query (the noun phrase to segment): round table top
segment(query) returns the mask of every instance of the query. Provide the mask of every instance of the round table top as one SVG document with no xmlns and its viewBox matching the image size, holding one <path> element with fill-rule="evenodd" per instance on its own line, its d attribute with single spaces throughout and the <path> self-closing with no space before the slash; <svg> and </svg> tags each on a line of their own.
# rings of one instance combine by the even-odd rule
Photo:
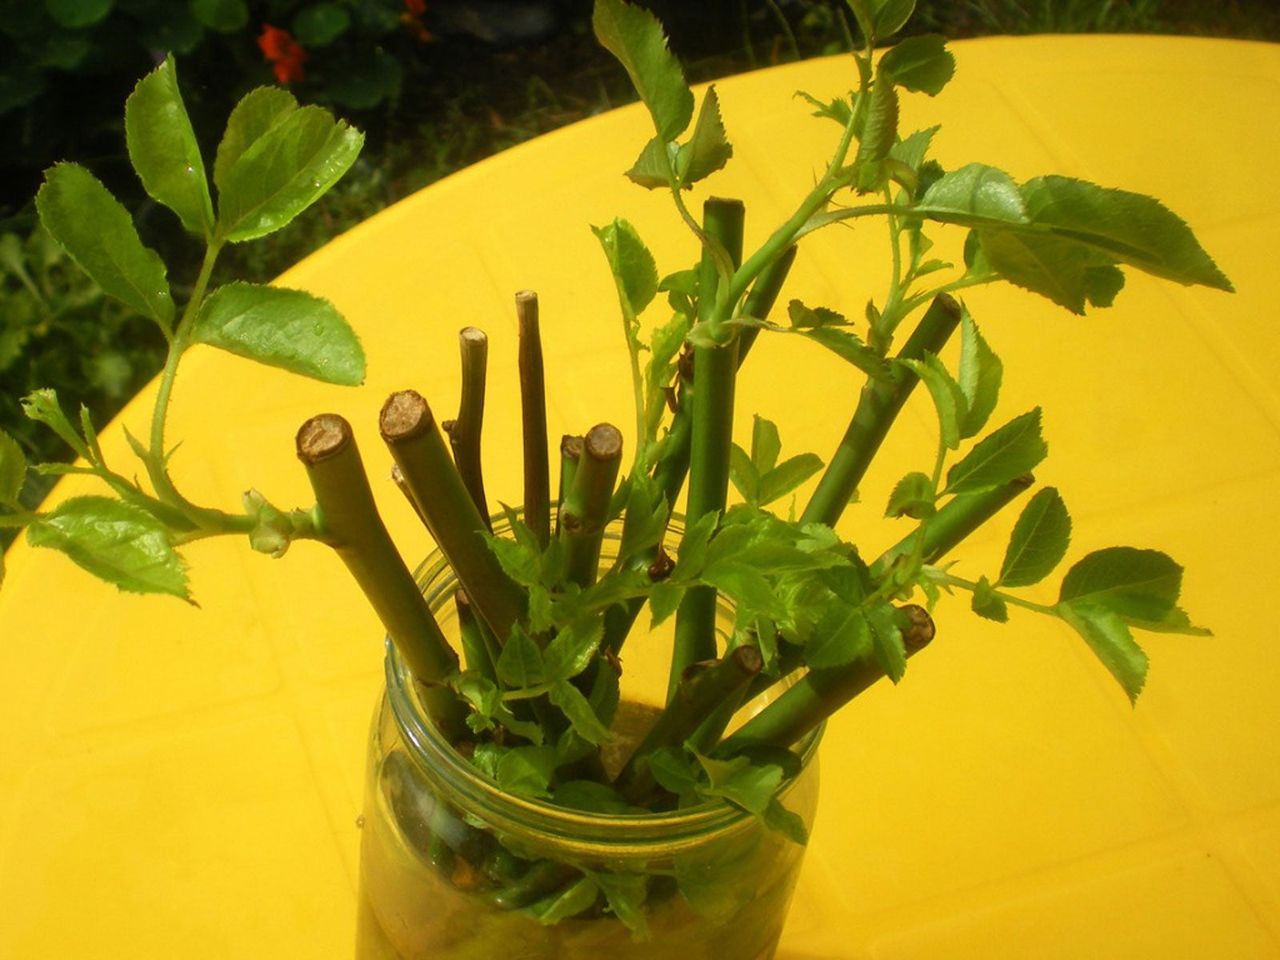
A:
<svg viewBox="0 0 1280 960">
<path fill-rule="evenodd" d="M 1076 522 L 1070 559 L 1113 542 L 1162 548 L 1185 564 L 1184 605 L 1215 637 L 1145 635 L 1151 676 L 1136 709 L 1066 626 L 1018 611 L 1004 627 L 975 619 L 956 598 L 938 606 L 939 638 L 897 687 L 874 688 L 832 721 L 824 744 L 822 808 L 779 959 L 1280 957 L 1280 681 L 1276 626 L 1242 598 L 1276 596 L 1280 459 L 1280 344 L 1269 299 L 1280 218 L 1279 47 L 1174 38 L 1050 37 L 957 42 L 958 76 L 939 98 L 904 97 L 902 130 L 943 123 L 934 149 L 946 167 L 981 159 L 1023 178 L 1053 171 L 1156 195 L 1187 219 L 1239 291 L 1235 296 L 1133 276 L 1113 309 L 1078 318 L 1008 286 L 967 292 L 967 303 L 1005 364 L 1004 415 L 1043 403 L 1051 455 L 1039 478 L 1060 487 Z M 231 540 L 189 547 L 195 606 L 116 593 L 51 553 L 14 546 L 0 605 L 0 957 L 337 958 L 353 943 L 363 745 L 381 674 L 380 629 L 338 562 L 307 543 L 276 563 Z M 370 360 L 366 385 L 348 390 L 311 383 L 206 350 L 192 354 L 180 378 L 169 437 L 183 440 L 173 472 L 196 500 L 231 505 L 251 486 L 282 506 L 312 502 L 292 449 L 293 431 L 310 414 L 334 409 L 352 420 L 374 474 L 381 470 L 376 411 L 389 391 L 412 385 L 446 411 L 457 402 L 456 330 L 471 323 L 489 330 L 491 379 L 485 441 L 491 499 L 518 501 L 518 442 L 512 292 L 533 287 L 541 298 L 553 436 L 606 420 L 631 424 L 627 367 L 611 281 L 588 225 L 631 219 L 668 272 L 693 259 L 693 243 L 661 197 L 622 178 L 648 135 L 645 115 L 628 107 L 537 139 L 427 188 L 335 240 L 279 280 L 330 298 L 359 330 Z M 710 189 L 747 200 L 749 248 L 805 191 L 837 132 L 792 95 L 798 88 L 829 97 L 848 88 L 849 62 L 835 57 L 738 76 L 717 85 L 735 156 Z M 785 342 L 753 354 L 739 389 L 740 430 L 756 411 L 779 422 L 786 451 L 832 449 L 858 384 L 810 344 Z M 784 293 L 853 313 L 883 291 L 883 236 L 871 224 L 817 234 Z M 873 542 L 894 533 L 878 518 L 892 482 L 934 448 L 934 415 L 920 395 L 841 528 Z M 425 555 L 431 544 L 390 483 L 375 484 L 389 526 L 408 557 Z M 974 575 L 997 567 L 1016 510 L 954 555 Z M 151 394 L 145 392 L 103 436 L 108 458 L 127 463 L 122 423 L 141 433 Z M 68 480 L 56 497 L 86 489 Z"/>
</svg>

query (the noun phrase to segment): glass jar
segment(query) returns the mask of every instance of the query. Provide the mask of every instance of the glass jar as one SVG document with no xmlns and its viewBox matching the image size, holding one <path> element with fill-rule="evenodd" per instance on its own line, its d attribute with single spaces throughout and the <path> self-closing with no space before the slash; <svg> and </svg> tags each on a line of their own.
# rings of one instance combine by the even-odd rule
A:
<svg viewBox="0 0 1280 960">
<path fill-rule="evenodd" d="M 385 690 L 375 714 L 369 744 L 361 848 L 357 960 L 728 960 L 768 960 L 773 957 L 802 861 L 803 847 L 725 802 L 711 802 L 670 812 L 638 815 L 587 813 L 508 793 L 453 749 L 427 717 L 414 682 L 392 645 L 387 643 Z M 614 726 L 616 732 L 628 707 L 664 701 L 670 637 L 646 635 L 640 621 L 623 650 L 623 707 Z M 798 747 L 802 769 L 784 788 L 780 800 L 810 827 L 818 799 L 817 731 Z M 437 556 L 419 572 L 424 593 L 447 636 L 458 635 L 453 573 Z M 720 610 L 718 629 L 732 629 L 732 610 Z M 607 540 L 601 563 L 610 563 L 615 540 Z"/>
</svg>

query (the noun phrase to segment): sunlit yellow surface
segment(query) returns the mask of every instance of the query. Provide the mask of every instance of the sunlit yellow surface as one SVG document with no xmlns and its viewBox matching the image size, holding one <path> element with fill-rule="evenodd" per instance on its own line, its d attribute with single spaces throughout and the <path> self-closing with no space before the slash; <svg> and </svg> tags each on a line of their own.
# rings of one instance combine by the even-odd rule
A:
<svg viewBox="0 0 1280 960">
<path fill-rule="evenodd" d="M 1179 39 L 1049 38 L 958 43 L 959 76 L 936 101 L 907 97 L 902 129 L 944 122 L 935 144 L 943 164 L 988 160 L 1022 178 L 1053 171 L 1154 193 L 1187 218 L 1241 292 L 1234 296 L 1133 277 L 1114 310 L 1077 319 L 1015 289 L 973 292 L 967 302 L 1006 365 L 1005 415 L 1043 403 L 1052 454 L 1039 476 L 1061 488 L 1076 521 L 1072 557 L 1117 542 L 1164 549 L 1186 564 L 1185 605 L 1214 638 L 1145 636 L 1153 667 L 1136 710 L 1066 627 L 1017 612 L 1006 628 L 973 619 L 958 600 L 941 604 L 939 638 L 896 689 L 874 689 L 831 724 L 823 751 L 824 799 L 781 959 L 1280 958 L 1280 633 L 1275 624 L 1280 467 L 1280 335 L 1276 334 L 1280 48 Z M 353 937 L 359 780 L 366 727 L 380 680 L 380 630 L 335 559 L 307 544 L 275 563 L 231 542 L 190 549 L 196 607 L 117 594 L 53 555 L 15 546 L 0 601 L 0 958 L 334 958 L 348 955 Z M 607 420 L 629 426 L 627 370 L 611 284 L 589 225 L 626 215 L 658 254 L 663 272 L 686 265 L 694 251 L 661 195 L 648 195 L 621 178 L 648 134 L 642 114 L 624 109 L 545 137 L 425 190 L 337 240 L 281 279 L 333 299 L 360 331 L 371 361 L 367 385 L 353 391 L 310 384 L 205 350 L 190 357 L 177 394 L 171 436 L 185 440 L 173 469 L 194 497 L 230 505 L 251 485 L 282 505 L 309 503 L 291 435 L 308 414 L 335 409 L 353 421 L 374 474 L 385 468 L 373 420 L 388 391 L 413 385 L 449 414 L 457 396 L 456 329 L 476 323 L 492 336 L 486 444 L 491 498 L 519 500 L 512 293 L 527 286 L 541 292 L 553 435 Z M 838 131 L 791 97 L 797 88 L 829 96 L 849 86 L 847 62 L 830 60 L 747 75 L 718 85 L 736 156 L 713 190 L 748 199 L 748 247 L 795 204 Z M 806 345 L 779 341 L 750 359 L 741 389 L 740 424 L 756 409 L 779 422 L 786 450 L 832 448 L 856 388 L 851 376 Z M 873 223 L 820 236 L 799 261 L 788 294 L 855 314 L 883 289 L 883 228 Z M 844 527 L 874 550 L 896 534 L 877 518 L 893 481 L 932 458 L 933 416 L 918 396 Z M 390 526 L 410 558 L 430 545 L 390 484 L 376 485 Z M 998 566 L 1012 515 L 955 555 L 975 575 Z M 123 470 L 128 456 L 118 424 L 103 444 Z M 122 417 L 142 434 L 148 395 Z"/>
</svg>

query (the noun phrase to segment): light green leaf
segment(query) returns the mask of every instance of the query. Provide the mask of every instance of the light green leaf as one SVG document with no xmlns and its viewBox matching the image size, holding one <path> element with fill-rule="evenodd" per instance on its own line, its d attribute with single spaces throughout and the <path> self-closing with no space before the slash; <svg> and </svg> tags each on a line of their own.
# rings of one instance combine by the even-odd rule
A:
<svg viewBox="0 0 1280 960">
<path fill-rule="evenodd" d="M 282 120 L 297 109 L 297 100 L 287 91 L 278 87 L 259 87 L 246 94 L 232 110 L 217 150 L 214 167 L 214 181 L 220 191 L 224 189 L 227 176 L 231 169 L 248 148 Z"/>
<path fill-rule="evenodd" d="M 48 170 L 36 198 L 36 204 L 42 224 L 67 253 L 104 291 L 155 322 L 167 333 L 172 329 L 174 308 L 163 262 L 155 251 L 143 246 L 128 212 L 90 172 L 75 164 L 61 163 Z"/>
<path fill-rule="evenodd" d="M 793 329 L 800 330 L 831 326 L 849 327 L 849 320 L 836 311 L 823 307 L 811 308 L 798 299 L 792 299 L 788 305 L 788 316 Z"/>
<path fill-rule="evenodd" d="M 878 75 L 870 94 L 856 157 L 858 172 L 856 187 L 861 192 L 875 191 L 881 188 L 888 176 L 883 163 L 888 157 L 898 138 L 899 102 L 897 91 L 888 77 L 882 73 Z"/>
<path fill-rule="evenodd" d="M 568 680 L 583 672 L 592 661 L 599 647 L 604 625 L 600 618 L 594 618 L 588 621 L 573 623 L 561 629 L 545 649 L 543 657 L 547 679 Z"/>
<path fill-rule="evenodd" d="M 972 163 L 945 174 L 929 187 L 916 211 L 936 220 L 969 224 L 988 222 L 998 224 L 1024 224 L 1028 222 L 1027 211 L 1022 195 L 1012 178 L 996 168 L 976 163 Z"/>
<path fill-rule="evenodd" d="M 550 797 L 549 787 L 554 775 L 558 759 L 555 747 L 545 746 L 523 746 L 509 750 L 502 754 L 496 765 L 495 778 L 502 789 L 518 795 L 538 797 Z"/>
<path fill-rule="evenodd" d="M 868 346 L 852 331 L 834 327 L 799 328 L 797 331 L 807 338 L 821 345 L 839 356 L 874 379 L 885 380 L 889 375 L 889 366 L 882 356 Z"/>
<path fill-rule="evenodd" d="M 625 174 L 630 179 L 637 184 L 648 189 L 666 189 L 670 184 L 670 178 L 673 174 L 678 150 L 675 144 L 668 144 L 655 137 L 648 142 L 633 165 Z"/>
<path fill-rule="evenodd" d="M 130 160 L 149 195 L 176 213 L 187 232 L 207 238 L 212 233 L 214 217 L 204 163 L 178 87 L 175 63 L 171 55 L 136 85 L 125 106 L 125 131 Z"/>
<path fill-rule="evenodd" d="M 1093 552 L 1075 564 L 1064 577 L 1060 590 L 1059 602 L 1107 609 L 1122 617 L 1157 622 L 1164 620 L 1175 607 L 1181 587 L 1182 567 L 1162 552 L 1124 547 L 1113 547 Z"/>
<path fill-rule="evenodd" d="M 1227 291 L 1234 289 L 1201 246 L 1185 222 L 1154 198 L 1126 191 L 1103 188 L 1088 182 L 1057 176 L 1036 178 L 1025 184 L 1021 191 L 1030 220 L 1037 225 L 1050 228 L 1054 234 L 1084 243 L 1100 251 L 1111 260 L 1130 264 L 1149 273 L 1184 284 L 1199 284 Z"/>
<path fill-rule="evenodd" d="M 733 154 L 733 148 L 727 140 L 715 89 L 712 85 L 705 94 L 691 138 L 679 148 L 676 159 L 676 171 L 682 186 L 688 186 L 723 168 Z"/>
<path fill-rule="evenodd" d="M 513 628 L 511 635 L 503 647 L 496 666 L 499 679 L 509 687 L 520 689 L 538 686 L 546 682 L 547 676 L 542 654 L 536 643 L 522 631 Z"/>
<path fill-rule="evenodd" d="M 697 758 L 710 780 L 709 785 L 697 788 L 703 796 L 725 799 L 753 814 L 763 815 L 772 797 L 781 784 L 784 774 L 782 767 L 776 764 L 753 764 L 746 756 L 740 756 L 728 761 L 719 760 L 697 754 Z"/>
<path fill-rule="evenodd" d="M 114 0 L 44 0 L 44 7 L 49 14 L 60 26 L 70 29 L 81 29 L 100 22 L 109 14 L 114 5 Z M 33 5 L 36 0 L 27 0 Z"/>
<path fill-rule="evenodd" d="M 891 493 L 884 516 L 894 518 L 905 516 L 917 519 L 923 519 L 935 514 L 935 494 L 931 477 L 922 472 L 916 471 L 907 474 L 896 484 Z"/>
<path fill-rule="evenodd" d="M 926 352 L 922 361 L 908 359 L 896 361 L 906 366 L 920 378 L 929 390 L 939 419 L 941 438 L 946 447 L 953 450 L 958 447 L 961 437 L 961 424 L 968 412 L 966 398 L 960 386 L 935 354 Z"/>
<path fill-rule="evenodd" d="M 907 664 L 905 647 L 898 619 L 898 613 L 892 606 L 886 604 L 872 608 L 867 615 L 871 631 L 873 648 L 877 660 L 893 683 L 898 684 L 905 674 Z"/>
<path fill-rule="evenodd" d="M 1086 603 L 1064 602 L 1056 607 L 1059 615 L 1083 637 L 1095 654 L 1121 685 L 1131 700 L 1135 702 L 1145 683 L 1149 659 L 1134 640 L 1130 631 L 1119 615 L 1107 608 Z"/>
<path fill-rule="evenodd" d="M 953 77 L 955 69 L 955 58 L 945 47 L 945 37 L 935 34 L 925 34 L 906 38 L 887 51 L 880 60 L 878 70 L 892 77 L 894 83 L 913 92 L 922 92 L 935 97 Z"/>
<path fill-rule="evenodd" d="M 167 594 L 190 601 L 184 562 L 174 550 L 167 528 L 148 512 L 138 507 L 105 497 L 87 496 L 66 501 L 28 526 L 27 537 L 31 545 L 49 547 L 66 553 L 75 563 L 96 576 L 127 592 Z"/>
<path fill-rule="evenodd" d="M 733 600 L 740 612 L 745 609 L 776 619 L 786 616 L 786 610 L 778 596 L 763 573 L 756 566 L 731 558 L 726 558 L 709 565 L 702 573 L 702 581 L 715 587 Z"/>
<path fill-rule="evenodd" d="M 781 443 L 778 428 L 773 422 L 757 414 L 753 416 L 753 426 L 750 458 L 757 471 L 766 472 L 774 468 L 781 450 Z"/>
<path fill-rule="evenodd" d="M 987 265 L 1011 283 L 1043 296 L 1077 314 L 1084 314 L 1086 303 L 1108 307 L 1124 284 L 1124 276 L 1101 252 L 1073 239 L 1051 234 L 1035 233 L 1022 229 L 979 228 L 976 232 Z"/>
<path fill-rule="evenodd" d="M 958 382 L 966 401 L 966 413 L 961 419 L 960 430 L 962 439 L 975 436 L 986 424 L 997 403 L 1004 366 L 986 342 L 966 309 L 962 311 L 961 332 L 961 351 Z"/>
<path fill-rule="evenodd" d="M 852 115 L 852 110 L 848 99 L 843 97 L 837 97 L 829 102 L 821 101 L 805 91 L 798 91 L 793 95 L 804 100 L 816 109 L 812 116 L 831 119 L 837 122 L 842 128 L 848 125 Z"/>
<path fill-rule="evenodd" d="M 760 485 L 760 477 L 756 466 L 752 463 L 751 458 L 738 444 L 734 443 L 730 449 L 730 480 L 736 490 L 748 504 L 759 505 Z"/>
<path fill-rule="evenodd" d="M 972 595 L 971 608 L 976 614 L 986 619 L 1001 623 L 1008 622 L 1008 611 L 1006 601 L 996 594 L 990 581 L 984 576 L 980 578 Z"/>
<path fill-rule="evenodd" d="M 15 440 L 6 432 L 0 430 L 0 504 L 16 507 L 25 480 L 27 469 L 27 462 L 22 450 Z"/>
<path fill-rule="evenodd" d="M 354 386 L 364 382 L 365 364 L 364 352 L 353 330 L 331 303 L 303 291 L 236 282 L 219 288 L 202 303 L 193 331 L 193 342 L 206 344 L 256 361 L 329 383 Z"/>
<path fill-rule="evenodd" d="M 1135 617 L 1124 617 L 1125 621 L 1129 626 L 1158 633 L 1170 633 L 1194 636 L 1213 636 L 1212 630 L 1193 624 L 1185 611 L 1175 606 L 1163 617 L 1157 620 L 1152 620 Z"/>
<path fill-rule="evenodd" d="M 332 42 L 346 32 L 350 24 L 350 16 L 346 8 L 339 3 L 331 2 L 321 2 L 305 7 L 294 16 L 292 23 L 293 33 L 298 42 L 305 47 L 322 47 Z"/>
<path fill-rule="evenodd" d="M 609 729 L 597 716 L 587 698 L 571 683 L 566 680 L 560 680 L 553 684 L 548 693 L 550 701 L 561 710 L 568 719 L 577 734 L 590 743 L 599 745 L 609 740 L 611 736 Z"/>
<path fill-rule="evenodd" d="M 693 115 L 694 98 L 686 83 L 680 64 L 668 48 L 661 24 L 646 10 L 618 0 L 596 0 L 593 13 L 593 28 L 598 41 L 616 57 L 627 71 L 638 94 L 649 110 L 660 138 L 665 142 L 673 141 L 686 129 Z"/>
<path fill-rule="evenodd" d="M 591 227 L 604 251 L 614 276 L 620 300 L 626 313 L 634 317 L 641 313 L 658 293 L 658 275 L 654 258 L 631 224 L 621 219 L 615 219 L 612 223 L 601 228 Z"/>
<path fill-rule="evenodd" d="M 584 877 L 567 888 L 529 906 L 526 910 L 544 926 L 554 925 L 590 909 L 596 902 L 599 891 L 597 884 L 589 877 Z"/>
<path fill-rule="evenodd" d="M 227 172 L 220 194 L 217 231 L 221 238 L 235 243 L 267 235 L 285 225 L 326 192 L 353 164 L 364 142 L 364 135 L 343 122 L 336 122 L 328 112 L 313 105 L 292 111 L 248 146 Z"/>
<path fill-rule="evenodd" d="M 1028 472 L 1041 462 L 1047 454 L 1047 447 L 1041 435 L 1041 411 L 1038 407 L 1015 418 L 983 439 L 960 461 L 948 470 L 946 493 L 957 494 L 987 489 L 1008 482 Z"/>
<path fill-rule="evenodd" d="M 588 873 L 604 894 L 610 910 L 632 933 L 634 940 L 646 941 L 650 936 L 644 905 L 647 897 L 648 888 L 646 876 L 639 874 L 593 872 Z"/>
<path fill-rule="evenodd" d="M 822 468 L 824 463 L 816 454 L 806 453 L 789 458 L 760 477 L 758 503 L 762 506 L 767 505 L 792 492 Z"/>
<path fill-rule="evenodd" d="M 1048 487 L 1041 490 L 1028 502 L 1015 525 L 1001 568 L 998 583 L 1009 586 L 1025 586 L 1037 583 L 1050 573 L 1062 559 L 1069 544 L 1071 532 L 1071 521 L 1063 500 L 1055 488 Z"/>
<path fill-rule="evenodd" d="M 485 532 L 485 540 L 506 573 L 519 584 L 530 588 L 540 585 L 542 577 L 542 559 L 538 552 L 509 538 L 490 535 Z"/>
<path fill-rule="evenodd" d="M 191 0 L 190 9 L 193 16 L 207 28 L 223 33 L 234 33 L 244 28 L 248 21 L 249 12 L 245 0 Z"/>
<path fill-rule="evenodd" d="M 21 402 L 25 416 L 50 428 L 81 457 L 88 459 L 90 452 L 61 407 L 56 392 L 50 389 L 40 389 L 23 398 Z"/>
<path fill-rule="evenodd" d="M 918 171 L 925 161 L 933 137 L 941 127 L 934 126 L 929 128 L 917 131 L 895 144 L 890 152 L 890 157 L 903 163 L 913 170 Z"/>
<path fill-rule="evenodd" d="M 651 627 L 657 627 L 668 619 L 677 609 L 682 601 L 687 588 L 687 584 L 666 580 L 654 584 L 649 597 L 649 601 L 651 616 Z"/>
<path fill-rule="evenodd" d="M 825 669 L 845 666 L 865 656 L 871 651 L 872 639 L 870 626 L 865 615 L 858 607 L 833 604 L 831 609 L 822 617 L 812 635 L 804 645 L 804 662 L 813 669 Z"/>
</svg>

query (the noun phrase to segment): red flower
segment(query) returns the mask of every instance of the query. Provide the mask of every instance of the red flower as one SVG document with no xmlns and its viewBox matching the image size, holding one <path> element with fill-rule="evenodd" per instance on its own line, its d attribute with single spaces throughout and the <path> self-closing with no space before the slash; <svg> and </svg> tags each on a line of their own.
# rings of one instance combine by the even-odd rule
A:
<svg viewBox="0 0 1280 960">
<path fill-rule="evenodd" d="M 425 15 L 427 5 L 425 0 L 404 0 L 404 6 L 409 13 L 416 18 L 420 18 Z"/>
<path fill-rule="evenodd" d="M 304 79 L 303 64 L 307 58 L 307 52 L 287 31 L 265 23 L 257 42 L 265 59 L 273 65 L 274 73 L 278 83 L 285 85 Z"/>
</svg>

